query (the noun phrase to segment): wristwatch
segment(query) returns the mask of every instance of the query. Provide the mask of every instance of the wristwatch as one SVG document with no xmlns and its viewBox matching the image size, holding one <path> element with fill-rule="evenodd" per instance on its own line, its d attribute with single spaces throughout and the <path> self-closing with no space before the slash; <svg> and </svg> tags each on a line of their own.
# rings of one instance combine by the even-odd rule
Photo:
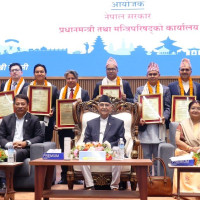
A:
<svg viewBox="0 0 200 200">
<path fill-rule="evenodd" d="M 29 146 L 31 145 L 31 142 L 28 140 L 26 140 L 26 145 Z"/>
</svg>

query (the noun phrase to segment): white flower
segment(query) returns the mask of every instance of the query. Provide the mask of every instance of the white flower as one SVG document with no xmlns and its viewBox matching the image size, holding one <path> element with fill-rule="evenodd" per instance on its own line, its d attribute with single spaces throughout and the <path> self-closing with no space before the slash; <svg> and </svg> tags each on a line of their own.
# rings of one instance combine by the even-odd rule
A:
<svg viewBox="0 0 200 200">
<path fill-rule="evenodd" d="M 111 149 L 111 145 L 107 140 L 104 142 L 105 146 L 106 144 L 108 148 Z"/>
</svg>

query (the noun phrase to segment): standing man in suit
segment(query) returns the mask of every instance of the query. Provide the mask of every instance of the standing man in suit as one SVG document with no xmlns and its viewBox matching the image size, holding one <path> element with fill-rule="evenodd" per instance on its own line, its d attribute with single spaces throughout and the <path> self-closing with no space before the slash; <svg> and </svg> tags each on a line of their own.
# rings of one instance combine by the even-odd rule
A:
<svg viewBox="0 0 200 200">
<path fill-rule="evenodd" d="M 152 157 L 157 157 L 158 155 L 158 145 L 163 142 L 165 141 L 165 136 L 166 132 L 165 125 L 165 121 L 168 120 L 169 116 L 170 116 L 171 96 L 169 88 L 161 84 L 158 79 L 159 79 L 160 75 L 159 70 L 159 66 L 155 63 L 151 62 L 148 67 L 147 74 L 147 79 L 148 79 L 147 83 L 143 86 L 137 88 L 134 100 L 134 102 L 138 102 L 138 96 L 140 95 L 157 94 L 162 94 L 163 98 L 163 116 L 165 117 L 161 118 L 161 119 L 160 123 L 152 124 L 146 124 L 144 119 L 141 118 L 140 121 L 139 132 L 138 137 L 140 141 L 143 151 L 143 155 L 144 159 L 152 159 Z M 157 175 L 157 164 L 155 161 L 154 167 L 155 171 L 155 175 Z"/>
<path fill-rule="evenodd" d="M 120 86 L 122 95 L 122 99 L 125 101 L 129 102 L 133 102 L 133 96 L 129 83 L 121 78 L 122 77 L 117 76 L 118 71 L 118 67 L 117 63 L 115 59 L 110 57 L 107 62 L 106 65 L 106 72 L 107 76 L 101 81 L 99 83 L 98 81 L 94 90 L 93 98 L 96 98 L 99 94 L 99 86 L 102 85 L 116 85 Z"/>
<path fill-rule="evenodd" d="M 1 84 L 1 91 L 9 91 L 14 90 L 15 94 L 15 95 L 23 93 L 22 92 L 23 88 L 27 86 L 29 84 L 25 82 L 22 76 L 23 72 L 22 71 L 22 66 L 18 63 L 12 63 L 9 67 L 10 75 L 10 79 L 6 82 Z"/>
<path fill-rule="evenodd" d="M 108 96 L 104 95 L 102 95 L 99 101 L 98 108 L 100 116 L 100 117 L 94 119 L 87 122 L 87 126 L 85 131 L 85 135 L 84 142 L 91 142 L 96 141 L 102 143 L 106 141 L 108 141 L 111 145 L 111 147 L 116 146 L 118 146 L 118 143 L 121 137 L 125 141 L 124 135 L 125 131 L 124 126 L 124 122 L 121 120 L 111 116 L 110 114 L 112 110 L 112 107 L 111 102 Z M 112 166 L 112 176 L 111 189 L 116 190 L 118 190 L 119 184 L 120 182 L 121 166 Z M 90 190 L 94 188 L 94 184 L 92 176 L 90 171 L 90 167 L 88 166 L 82 166 L 82 172 L 85 180 L 86 188 Z"/>
<path fill-rule="evenodd" d="M 33 115 L 28 112 L 27 113 L 28 109 L 29 100 L 27 96 L 22 94 L 21 94 L 14 96 L 14 113 L 4 117 L 0 126 L 0 143 L 1 147 L 7 149 L 10 147 L 14 147 L 16 151 L 16 161 L 19 162 L 23 162 L 26 158 L 30 157 L 30 145 L 35 143 L 39 143 L 43 142 L 44 138 L 41 127 L 38 117 L 37 117 Z"/>
<path fill-rule="evenodd" d="M 62 88 L 60 92 L 59 99 L 76 99 L 79 101 L 88 101 L 90 100 L 89 95 L 87 90 L 82 89 L 78 83 L 78 74 L 76 71 L 72 70 L 68 70 L 64 75 L 65 79 L 66 77 L 66 82 L 67 84 Z M 64 152 L 64 138 L 67 137 L 71 137 L 71 139 L 74 139 L 74 133 L 72 129 L 64 129 L 60 130 L 60 129 L 58 130 L 60 149 L 61 147 L 62 152 Z M 61 180 L 57 183 L 60 184 L 67 184 L 67 175 L 68 167 L 66 166 L 61 166 L 62 171 L 61 174 Z"/>
<path fill-rule="evenodd" d="M 36 64 L 33 69 L 35 80 L 31 82 L 29 86 L 28 86 L 23 89 L 22 94 L 24 94 L 28 96 L 29 88 L 31 85 L 36 86 L 47 86 L 52 88 L 51 103 L 51 111 L 49 115 L 49 116 L 38 115 L 40 121 L 43 121 L 45 125 L 45 134 L 44 138 L 45 142 L 50 141 L 52 140 L 54 127 L 55 123 L 56 109 L 56 99 L 58 99 L 58 91 L 56 86 L 47 81 L 47 69 L 45 65 L 41 64 Z"/>
<path fill-rule="evenodd" d="M 180 78 L 179 76 L 178 81 L 173 82 L 168 85 L 168 86 L 170 89 L 171 95 L 179 95 L 183 96 L 187 95 L 192 96 L 196 96 L 199 101 L 200 99 L 200 84 L 196 82 L 192 81 L 191 75 L 192 71 L 192 69 L 191 64 L 189 59 L 185 58 L 183 59 L 182 59 L 179 70 Z"/>
</svg>

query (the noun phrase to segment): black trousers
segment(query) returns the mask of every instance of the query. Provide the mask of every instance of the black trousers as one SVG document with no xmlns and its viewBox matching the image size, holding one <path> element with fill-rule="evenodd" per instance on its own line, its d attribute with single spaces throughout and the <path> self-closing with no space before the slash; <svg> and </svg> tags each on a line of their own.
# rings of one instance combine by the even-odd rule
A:
<svg viewBox="0 0 200 200">
<path fill-rule="evenodd" d="M 23 162 L 25 159 L 30 157 L 30 149 L 28 146 L 27 148 L 21 149 L 15 149 L 16 151 L 16 162 Z"/>
<path fill-rule="evenodd" d="M 52 140 L 54 127 L 55 123 L 54 124 L 55 120 L 55 113 L 53 116 L 49 118 L 49 121 L 48 126 L 45 126 L 45 131 L 44 135 L 45 133 L 44 138 L 44 142 L 47 142 Z M 40 121 L 44 121 L 44 116 L 41 116 L 37 115 L 37 117 L 38 117 Z"/>
<path fill-rule="evenodd" d="M 62 152 L 64 152 L 64 138 L 67 137 L 71 137 L 69 138 L 74 139 L 74 133 L 72 129 L 62 129 L 64 130 L 60 130 L 58 131 L 59 139 L 60 149 L 61 147 Z M 66 179 L 67 172 L 68 170 L 68 166 L 61 166 L 62 171 L 61 172 L 61 179 Z"/>
</svg>

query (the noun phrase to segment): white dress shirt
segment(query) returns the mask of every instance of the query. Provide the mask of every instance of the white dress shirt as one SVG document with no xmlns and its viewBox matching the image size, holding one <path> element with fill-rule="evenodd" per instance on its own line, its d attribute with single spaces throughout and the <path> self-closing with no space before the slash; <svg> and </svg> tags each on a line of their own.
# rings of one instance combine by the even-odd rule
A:
<svg viewBox="0 0 200 200">
<path fill-rule="evenodd" d="M 76 86 L 73 88 L 68 87 L 67 90 L 67 98 L 68 100 L 71 92 L 71 89 L 73 89 L 73 94 L 75 92 Z"/>
<path fill-rule="evenodd" d="M 186 82 L 182 81 L 183 86 L 185 93 L 187 93 L 189 89 L 189 81 Z"/>
<path fill-rule="evenodd" d="M 11 89 L 11 90 L 15 90 L 18 83 L 13 81 L 12 80 Z"/>
<path fill-rule="evenodd" d="M 103 143 L 103 141 L 105 130 L 107 125 L 108 117 L 106 119 L 100 118 L 100 130 L 99 143 Z"/>
<path fill-rule="evenodd" d="M 16 114 L 16 121 L 15 134 L 13 140 L 13 142 L 18 141 L 23 141 L 23 127 L 25 115 L 20 119 L 19 119 Z"/>
</svg>

